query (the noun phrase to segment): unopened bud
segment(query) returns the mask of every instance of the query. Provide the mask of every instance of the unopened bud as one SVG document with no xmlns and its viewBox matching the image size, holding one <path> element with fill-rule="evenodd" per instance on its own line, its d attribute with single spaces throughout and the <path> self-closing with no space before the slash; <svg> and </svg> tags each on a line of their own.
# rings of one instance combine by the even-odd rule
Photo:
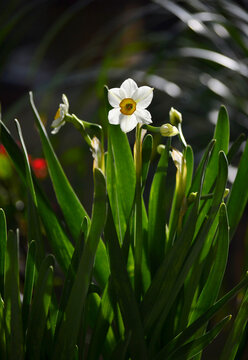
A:
<svg viewBox="0 0 248 360">
<path fill-rule="evenodd" d="M 188 204 L 190 204 L 195 201 L 195 200 L 197 196 L 197 192 L 191 192 L 188 197 Z"/>
<path fill-rule="evenodd" d="M 171 137 L 177 135 L 179 133 L 178 129 L 174 126 L 168 123 L 165 124 L 160 127 L 160 132 L 162 136 Z"/>
<path fill-rule="evenodd" d="M 170 119 L 170 123 L 175 126 L 176 126 L 180 123 L 182 123 L 182 114 L 178 111 L 172 107 L 171 108 L 169 114 Z"/>
<path fill-rule="evenodd" d="M 230 190 L 227 188 L 226 188 L 224 192 L 224 198 L 228 196 Z"/>
</svg>

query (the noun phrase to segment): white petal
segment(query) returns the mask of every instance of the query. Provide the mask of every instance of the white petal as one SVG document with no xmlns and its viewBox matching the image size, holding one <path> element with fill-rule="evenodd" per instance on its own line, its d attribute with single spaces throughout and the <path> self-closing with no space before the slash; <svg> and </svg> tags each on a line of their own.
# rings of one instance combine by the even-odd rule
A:
<svg viewBox="0 0 248 360">
<path fill-rule="evenodd" d="M 51 132 L 53 134 L 59 133 L 58 132 L 63 125 L 65 125 L 65 122 L 62 122 L 60 125 L 55 127 Z"/>
<path fill-rule="evenodd" d="M 61 117 L 60 117 L 56 119 L 52 122 L 51 127 L 55 128 L 55 127 L 59 126 L 62 121 Z"/>
<path fill-rule="evenodd" d="M 135 81 L 129 78 L 130 79 L 125 80 L 121 85 L 121 89 L 124 90 L 125 94 L 127 98 L 132 98 L 132 96 L 134 93 L 138 88 L 138 87 Z"/>
<path fill-rule="evenodd" d="M 148 110 L 144 109 L 139 109 L 137 108 L 135 112 L 135 117 L 136 115 L 137 120 L 139 123 L 143 123 L 147 124 L 152 123 L 151 116 L 150 112 Z"/>
<path fill-rule="evenodd" d="M 149 106 L 152 100 L 153 96 L 153 88 L 152 88 L 148 86 L 143 86 L 139 88 L 138 88 L 133 95 L 132 99 L 133 98 L 136 101 L 137 105 L 138 108 L 142 108 L 144 109 Z"/>
<path fill-rule="evenodd" d="M 110 110 L 108 114 L 108 119 L 110 124 L 117 125 L 120 123 L 120 114 L 121 116 L 120 108 L 115 108 L 111 110 Z"/>
<path fill-rule="evenodd" d="M 69 111 L 69 103 L 67 98 L 65 94 L 62 95 L 62 100 L 66 108 L 67 112 Z"/>
<path fill-rule="evenodd" d="M 125 98 L 125 95 L 123 91 L 119 88 L 113 88 L 108 90 L 108 98 L 109 102 L 112 107 L 118 107 L 123 98 Z"/>
<path fill-rule="evenodd" d="M 120 126 L 122 131 L 126 133 L 134 129 L 137 125 L 137 120 L 135 115 L 133 114 L 131 115 L 122 115 L 120 118 Z"/>
</svg>

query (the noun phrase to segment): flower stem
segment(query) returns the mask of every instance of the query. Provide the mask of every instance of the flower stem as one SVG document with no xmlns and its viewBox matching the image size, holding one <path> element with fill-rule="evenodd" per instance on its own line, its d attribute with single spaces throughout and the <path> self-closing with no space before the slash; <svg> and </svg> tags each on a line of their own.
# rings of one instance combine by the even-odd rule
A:
<svg viewBox="0 0 248 360">
<path fill-rule="evenodd" d="M 135 233 L 134 246 L 135 276 L 135 291 L 138 302 L 141 296 L 142 288 L 142 278 L 141 274 L 142 274 L 141 270 L 142 264 L 142 185 L 141 181 L 142 161 L 142 152 L 141 131 L 141 127 L 138 123 L 136 130 L 135 156 L 136 174 L 136 184 L 135 207 Z"/>
</svg>

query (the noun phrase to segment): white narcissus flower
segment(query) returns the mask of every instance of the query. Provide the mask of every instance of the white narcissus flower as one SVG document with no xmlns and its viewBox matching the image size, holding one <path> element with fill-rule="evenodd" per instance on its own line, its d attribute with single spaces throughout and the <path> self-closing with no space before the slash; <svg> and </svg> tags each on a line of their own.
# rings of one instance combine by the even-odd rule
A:
<svg viewBox="0 0 248 360">
<path fill-rule="evenodd" d="M 148 124 L 152 122 L 150 112 L 146 109 L 150 104 L 152 100 L 153 96 L 153 88 L 146 86 L 138 87 L 135 81 L 129 78 L 122 83 L 120 88 L 116 88 L 108 89 L 108 98 L 109 102 L 113 109 L 109 111 L 108 116 L 109 123 L 115 125 L 120 125 L 122 131 L 126 133 L 132 130 L 136 127 L 138 123 L 144 124 Z"/>
<path fill-rule="evenodd" d="M 67 98 L 65 94 L 64 95 L 63 93 L 62 98 L 63 103 L 60 104 L 55 116 L 54 120 L 51 125 L 51 126 L 53 129 L 51 133 L 54 134 L 56 134 L 59 130 L 65 123 L 64 117 L 68 114 L 69 110 L 69 103 Z"/>
</svg>

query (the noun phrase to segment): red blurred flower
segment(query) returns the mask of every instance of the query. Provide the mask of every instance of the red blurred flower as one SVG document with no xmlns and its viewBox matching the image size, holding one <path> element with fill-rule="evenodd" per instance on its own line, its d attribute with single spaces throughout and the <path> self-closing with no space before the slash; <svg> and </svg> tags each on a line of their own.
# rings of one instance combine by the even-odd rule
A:
<svg viewBox="0 0 248 360">
<path fill-rule="evenodd" d="M 48 173 L 46 160 L 43 158 L 37 158 L 33 159 L 31 158 L 33 157 L 29 156 L 30 163 L 36 177 L 40 179 L 45 179 Z"/>
<path fill-rule="evenodd" d="M 1 144 L 0 145 L 0 154 L 5 154 L 3 155 L 7 154 L 5 147 Z"/>
</svg>

